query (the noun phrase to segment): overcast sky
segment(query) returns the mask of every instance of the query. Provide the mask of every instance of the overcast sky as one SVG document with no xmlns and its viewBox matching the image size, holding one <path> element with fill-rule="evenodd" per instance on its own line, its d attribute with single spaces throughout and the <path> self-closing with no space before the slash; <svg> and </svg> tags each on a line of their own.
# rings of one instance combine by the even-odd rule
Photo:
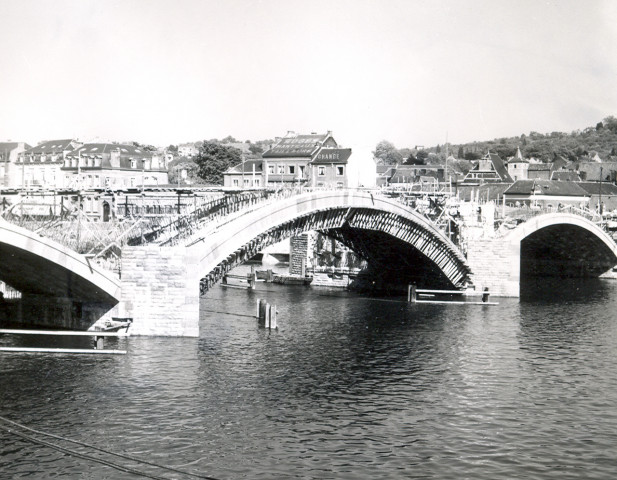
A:
<svg viewBox="0 0 617 480">
<path fill-rule="evenodd" d="M 33 144 L 45 139 L 69 138 L 112 140 L 134 140 L 159 146 L 232 135 L 242 141 L 272 138 L 292 130 L 304 133 L 332 131 L 338 142 L 359 152 L 369 152 L 383 138 L 400 147 L 454 143 L 535 132 L 568 131 L 594 125 L 608 115 L 617 115 L 617 1 L 463 0 L 263 0 L 227 0 L 223 1 L 165 0 L 0 0 L 0 140 L 26 141 Z"/>
</svg>

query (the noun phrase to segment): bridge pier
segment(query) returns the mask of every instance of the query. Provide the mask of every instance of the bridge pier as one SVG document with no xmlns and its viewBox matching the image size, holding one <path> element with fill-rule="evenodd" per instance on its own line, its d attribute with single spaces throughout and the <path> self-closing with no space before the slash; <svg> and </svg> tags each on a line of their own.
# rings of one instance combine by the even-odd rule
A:
<svg viewBox="0 0 617 480">
<path fill-rule="evenodd" d="M 199 333 L 199 280 L 190 267 L 197 265 L 197 260 L 191 258 L 185 247 L 136 246 L 132 247 L 126 246 L 122 252 L 121 277 L 122 286 L 121 301 L 118 307 L 118 317 L 132 317 L 133 323 L 130 330 L 132 335 L 173 336 L 182 336 L 197 337 Z"/>
<path fill-rule="evenodd" d="M 502 238 L 479 238 L 470 242 L 467 251 L 467 260 L 472 272 L 470 276 L 476 290 L 481 291 L 487 286 L 492 295 L 506 297 L 518 297 L 520 293 L 520 257 L 521 251 L 520 242 L 507 242 Z"/>
</svg>

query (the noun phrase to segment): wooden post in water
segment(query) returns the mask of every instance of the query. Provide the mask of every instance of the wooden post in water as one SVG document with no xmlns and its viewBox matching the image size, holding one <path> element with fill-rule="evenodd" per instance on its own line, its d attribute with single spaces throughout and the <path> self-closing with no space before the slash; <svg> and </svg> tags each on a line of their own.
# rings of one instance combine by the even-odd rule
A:
<svg viewBox="0 0 617 480">
<path fill-rule="evenodd" d="M 270 305 L 269 321 L 267 327 L 271 329 L 277 329 L 277 314 L 276 305 L 272 305 L 271 307 Z"/>
<path fill-rule="evenodd" d="M 488 287 L 485 287 L 482 296 L 482 302 L 484 303 L 488 302 L 489 298 L 489 291 Z"/>
<path fill-rule="evenodd" d="M 103 350 L 104 348 L 104 337 L 102 336 L 95 336 L 94 339 L 94 348 L 97 350 Z"/>
<path fill-rule="evenodd" d="M 259 299 L 258 310 L 258 324 L 261 326 L 265 326 L 266 321 L 267 309 L 267 304 L 265 300 L 261 299 Z"/>
<path fill-rule="evenodd" d="M 256 286 L 257 277 L 254 266 L 251 266 L 251 272 L 247 274 L 247 278 L 248 288 L 254 290 Z"/>
<path fill-rule="evenodd" d="M 272 305 L 268 304 L 265 300 L 259 298 L 257 305 L 257 311 L 258 325 L 266 328 L 273 329 L 277 329 L 277 316 L 276 305 Z"/>
<path fill-rule="evenodd" d="M 417 298 L 416 287 L 414 284 L 409 284 L 408 287 L 408 302 L 415 303 Z"/>
<path fill-rule="evenodd" d="M 272 269 L 268 269 L 267 271 L 266 278 L 266 282 L 268 283 L 272 283 L 273 281 L 273 273 Z"/>
</svg>

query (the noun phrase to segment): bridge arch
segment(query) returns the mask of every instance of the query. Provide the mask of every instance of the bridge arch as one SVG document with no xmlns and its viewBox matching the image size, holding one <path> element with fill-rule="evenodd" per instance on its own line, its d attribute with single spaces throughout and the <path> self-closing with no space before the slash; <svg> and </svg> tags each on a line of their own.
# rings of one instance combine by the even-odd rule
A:
<svg viewBox="0 0 617 480">
<path fill-rule="evenodd" d="M 520 278 L 543 276 L 562 277 L 597 277 L 617 264 L 617 245 L 608 234 L 594 223 L 581 216 L 568 213 L 550 213 L 533 218 L 515 228 L 507 237 L 507 242 L 520 246 Z"/>
<path fill-rule="evenodd" d="M 86 257 L 71 250 L 53 241 L 0 219 L 0 279 L 23 293 L 60 298 L 68 298 L 81 302 L 98 302 L 114 306 L 120 300 L 120 281 L 110 273 L 106 272 L 91 264 Z"/>
<path fill-rule="evenodd" d="M 610 236 L 595 224 L 581 216 L 568 213 L 549 213 L 532 218 L 516 227 L 505 236 L 489 239 L 479 240 L 468 246 L 468 259 L 473 270 L 472 281 L 480 287 L 489 287 L 495 294 L 518 297 L 521 293 L 521 284 L 533 284 L 533 278 L 542 277 L 560 277 L 564 278 L 597 277 L 617 264 L 617 246 Z"/>
<path fill-rule="evenodd" d="M 470 269 L 459 249 L 426 218 L 392 199 L 364 192 L 346 191 L 324 191 L 304 194 L 259 207 L 250 212 L 237 216 L 226 224 L 213 228 L 206 228 L 192 237 L 188 244 L 187 249 L 194 262 L 193 274 L 205 279 L 202 289 L 207 289 L 233 267 L 244 262 L 266 247 L 292 236 L 313 230 L 319 230 L 343 242 L 369 260 L 388 267 L 400 283 L 418 279 L 417 275 L 406 275 L 410 268 L 419 266 L 425 276 L 431 276 L 434 283 L 452 286 L 461 285 L 467 278 Z"/>
</svg>

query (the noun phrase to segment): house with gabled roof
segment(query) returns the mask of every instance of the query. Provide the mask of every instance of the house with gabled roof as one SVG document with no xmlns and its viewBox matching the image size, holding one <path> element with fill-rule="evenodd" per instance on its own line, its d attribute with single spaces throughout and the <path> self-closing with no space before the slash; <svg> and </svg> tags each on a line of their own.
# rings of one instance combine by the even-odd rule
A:
<svg viewBox="0 0 617 480">
<path fill-rule="evenodd" d="M 24 142 L 0 142 L 0 187 L 9 188 L 16 188 L 21 186 L 22 171 L 16 166 L 19 158 L 19 154 L 32 147 Z"/>
<path fill-rule="evenodd" d="M 263 159 L 259 158 L 251 158 L 253 159 L 248 159 L 239 164 L 232 167 L 225 171 L 223 175 L 225 187 L 248 188 L 258 188 L 263 186 L 264 182 Z"/>
<path fill-rule="evenodd" d="M 73 139 L 49 140 L 41 143 L 20 153 L 18 157 L 18 169 L 21 168 L 22 176 L 20 186 L 31 187 L 60 188 L 64 186 L 61 170 L 67 155 L 83 144 Z"/>
<path fill-rule="evenodd" d="M 513 181 L 502 159 L 496 154 L 488 152 L 485 156 L 478 160 L 474 166 L 463 179 L 463 185 L 480 185 L 484 183 L 500 183 L 498 182 L 512 183 Z"/>
</svg>

